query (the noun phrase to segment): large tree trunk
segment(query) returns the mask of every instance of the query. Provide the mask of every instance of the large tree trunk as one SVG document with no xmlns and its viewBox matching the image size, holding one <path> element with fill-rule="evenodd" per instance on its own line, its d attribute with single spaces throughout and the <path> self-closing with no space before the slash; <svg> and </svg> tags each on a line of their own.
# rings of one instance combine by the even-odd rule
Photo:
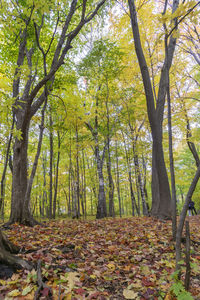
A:
<svg viewBox="0 0 200 300">
<path fill-rule="evenodd" d="M 164 111 L 164 107 L 166 94 L 168 73 L 171 66 L 177 39 L 172 34 L 170 37 L 169 43 L 167 48 L 168 56 L 164 61 L 159 84 L 157 99 L 155 99 L 148 68 L 142 47 L 138 23 L 136 6 L 134 0 L 128 0 L 129 5 L 132 29 L 136 53 L 138 60 L 142 76 L 145 93 L 146 97 L 148 117 L 150 123 L 153 142 L 152 160 L 153 158 L 152 167 L 152 214 L 157 217 L 162 218 L 170 218 L 172 213 L 171 204 L 171 198 L 169 184 L 165 164 L 162 143 L 162 127 Z M 179 5 L 179 0 L 173 0 L 172 13 L 174 13 Z"/>
<path fill-rule="evenodd" d="M 18 222 L 21 224 L 33 226 L 36 223 L 32 217 L 30 210 L 30 205 L 29 201 L 25 201 L 25 197 L 27 189 L 28 180 L 27 175 L 27 156 L 28 140 L 29 122 L 23 127 L 16 123 L 18 130 L 21 126 L 22 138 L 21 140 L 16 137 L 13 149 L 13 167 L 12 188 L 12 192 L 11 211 L 9 223 L 13 223 Z M 22 120 L 22 116 L 18 115 L 18 120 Z"/>
<path fill-rule="evenodd" d="M 18 223 L 23 224 L 29 226 L 33 226 L 39 223 L 33 218 L 30 208 L 30 201 L 31 189 L 34 176 L 37 164 L 37 158 L 33 167 L 34 174 L 30 178 L 31 183 L 28 184 L 28 169 L 27 171 L 28 163 L 27 153 L 28 147 L 28 137 L 30 121 L 28 113 L 24 114 L 23 112 L 18 112 L 16 115 L 16 128 L 21 131 L 21 139 L 16 138 L 13 149 L 13 162 L 12 185 L 12 189 L 11 210 L 10 219 L 8 223 L 10 224 L 18 222 Z M 37 154 L 39 155 L 40 150 Z"/>
<path fill-rule="evenodd" d="M 153 143 L 152 169 L 152 209 L 151 214 L 154 216 L 165 219 L 171 217 L 172 208 L 171 205 L 171 197 L 169 184 L 168 177 L 165 164 L 162 143 L 162 133 L 160 133 L 160 136 L 158 133 L 158 138 L 154 136 Z"/>
</svg>

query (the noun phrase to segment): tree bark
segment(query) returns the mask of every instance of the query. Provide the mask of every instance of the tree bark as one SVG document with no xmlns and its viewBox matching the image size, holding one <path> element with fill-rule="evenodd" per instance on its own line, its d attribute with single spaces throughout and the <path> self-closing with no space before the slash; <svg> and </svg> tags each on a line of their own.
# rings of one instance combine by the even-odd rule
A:
<svg viewBox="0 0 200 300">
<path fill-rule="evenodd" d="M 96 218 L 98 219 L 103 218 L 107 216 L 106 199 L 104 187 L 104 183 L 103 168 L 103 159 L 100 159 L 99 148 L 100 147 L 96 147 L 96 154 L 97 166 L 97 170 L 99 182 L 99 186 L 98 201 Z"/>
<path fill-rule="evenodd" d="M 52 218 L 53 216 L 53 125 L 52 114 L 52 110 L 50 106 L 50 112 L 49 127 L 50 125 L 49 132 L 49 140 L 50 152 L 49 169 L 49 218 Z"/>
<path fill-rule="evenodd" d="M 87 217 L 87 203 L 86 188 L 86 171 L 85 158 L 85 154 L 83 148 L 82 150 L 82 196 L 83 194 L 82 198 L 84 210 L 84 216 L 86 220 Z"/>
<path fill-rule="evenodd" d="M 130 159 L 128 154 L 128 150 L 127 150 L 125 138 L 123 132 L 122 134 L 124 142 L 124 146 L 126 159 L 128 172 L 128 176 L 130 191 L 131 200 L 132 208 L 132 216 L 136 215 L 135 214 L 135 209 L 136 207 L 137 214 L 140 215 L 140 214 L 136 201 L 134 192 L 132 182 L 132 172 L 130 163 Z"/>
<path fill-rule="evenodd" d="M 92 134 L 94 140 L 95 146 L 95 157 L 97 169 L 98 177 L 99 190 L 98 193 L 98 200 L 96 218 L 98 219 L 102 218 L 107 217 L 106 197 L 105 192 L 104 184 L 103 167 L 105 157 L 105 153 L 107 149 L 107 141 L 104 147 L 102 152 L 103 152 L 101 156 L 100 154 L 99 141 L 99 131 L 98 114 L 99 100 L 97 94 L 96 99 L 96 106 L 95 117 L 94 126 L 92 127 L 90 123 L 85 123 L 85 124 Z M 99 85 L 98 90 L 100 90 L 101 86 L 100 87 Z"/>
<path fill-rule="evenodd" d="M 114 208 L 114 203 L 113 199 L 114 193 L 114 184 L 111 171 L 111 164 L 110 147 L 110 141 L 108 141 L 107 156 L 106 158 L 107 162 L 107 171 L 108 175 L 109 191 L 109 215 L 110 217 L 114 217 L 115 213 Z"/>
<path fill-rule="evenodd" d="M 13 223 L 18 222 L 25 225 L 32 226 L 34 225 L 34 221 L 31 215 L 30 208 L 30 204 L 27 200 L 26 202 L 25 199 L 27 188 L 28 181 L 27 178 L 27 155 L 28 141 L 29 123 L 23 128 L 22 135 L 22 139 L 20 140 L 16 139 L 14 144 L 13 151 L 13 173 L 12 192 L 11 209 L 11 213 L 9 223 Z M 18 121 L 20 118 L 21 112 L 18 116 Z M 18 125 L 18 122 L 15 124 Z"/>
<path fill-rule="evenodd" d="M 59 129 L 57 132 L 58 146 L 57 160 L 56 167 L 55 185 L 54 193 L 53 206 L 53 217 L 55 220 L 56 215 L 57 199 L 58 183 L 59 168 L 60 156 L 60 150 L 61 142 Z"/>
<path fill-rule="evenodd" d="M 143 187 L 142 176 L 141 178 L 141 173 L 140 169 L 138 156 L 135 149 L 135 145 L 133 145 L 133 153 L 134 157 L 135 171 L 136 175 L 138 184 L 139 186 L 140 193 L 142 201 L 143 215 L 147 216 L 148 214 L 148 210 L 146 202 L 145 195 Z"/>
<path fill-rule="evenodd" d="M 167 89 L 166 87 L 167 92 L 167 96 L 168 116 L 168 130 L 169 150 L 170 172 L 171 178 L 171 188 L 172 208 L 172 230 L 174 242 L 176 239 L 177 219 L 176 220 L 177 206 L 176 192 L 175 175 L 174 165 L 173 148 L 173 140 L 172 125 L 171 106 L 170 84 L 170 80 L 168 64 L 169 64 L 168 60 L 168 37 L 169 36 L 165 35 L 165 45 L 166 67 L 168 71 L 167 74 Z M 164 25 L 164 29 L 166 29 L 165 23 Z"/>
<path fill-rule="evenodd" d="M 134 0 L 128 0 L 130 12 L 131 22 L 133 34 L 136 53 L 141 71 L 146 98 L 148 116 L 150 124 L 153 142 L 152 155 L 152 209 L 151 213 L 155 216 L 161 218 L 171 218 L 172 209 L 171 208 L 171 198 L 169 185 L 167 173 L 164 158 L 162 143 L 162 127 L 166 92 L 167 82 L 167 75 L 172 63 L 172 61 L 176 43 L 176 39 L 171 35 L 167 51 L 168 51 L 168 65 L 166 65 L 166 57 L 164 62 L 160 78 L 156 107 L 155 106 L 155 100 L 152 86 L 151 82 L 148 68 L 141 44 L 138 22 L 137 17 L 137 12 Z M 174 0 L 173 5 L 172 12 L 176 11 L 180 1 Z"/>
<path fill-rule="evenodd" d="M 46 101 L 42 110 L 41 122 L 40 127 L 40 132 L 39 137 L 37 150 L 34 161 L 30 177 L 28 181 L 26 192 L 25 196 L 24 203 L 26 203 L 25 207 L 31 209 L 29 208 L 31 197 L 31 193 L 33 182 L 35 175 L 37 167 L 40 154 L 41 150 L 43 136 L 44 124 L 45 111 L 46 107 Z M 33 224 L 33 225 L 38 223 L 37 222 L 36 220 L 32 220 Z M 28 215 L 28 212 L 27 213 Z"/>
<path fill-rule="evenodd" d="M 48 211 L 47 207 L 48 208 L 47 200 L 46 183 L 46 166 L 47 164 L 46 153 L 43 153 L 42 160 L 43 177 L 43 188 L 42 201 L 41 214 L 43 218 L 45 214 L 45 212 L 44 214 L 46 208 L 46 217 L 48 217 Z"/>
<path fill-rule="evenodd" d="M 118 149 L 117 140 L 116 138 L 115 147 L 116 163 L 116 174 L 117 180 L 116 178 L 117 186 L 118 199 L 119 207 L 119 212 L 121 218 L 122 216 L 122 206 L 121 202 L 120 187 L 119 172 L 119 167 L 118 154 L 117 147 Z"/>
<path fill-rule="evenodd" d="M 0 262 L 6 264 L 6 265 L 10 265 L 14 267 L 21 268 L 25 268 L 31 271 L 32 267 L 29 263 L 22 259 L 12 254 L 16 254 L 18 253 L 20 249 L 9 241 L 0 229 Z"/>
<path fill-rule="evenodd" d="M 80 170 L 79 165 L 79 143 L 78 126 L 76 122 L 76 134 L 75 132 L 76 138 L 76 192 L 77 208 L 77 216 L 75 217 L 80 218 L 80 175 L 79 168 Z"/>
</svg>

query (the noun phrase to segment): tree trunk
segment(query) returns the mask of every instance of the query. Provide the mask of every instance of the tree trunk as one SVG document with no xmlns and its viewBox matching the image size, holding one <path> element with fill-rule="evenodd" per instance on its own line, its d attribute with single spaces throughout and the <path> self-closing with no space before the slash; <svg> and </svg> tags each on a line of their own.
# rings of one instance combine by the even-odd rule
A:
<svg viewBox="0 0 200 300">
<path fill-rule="evenodd" d="M 119 168 L 118 155 L 117 146 L 118 148 L 117 144 L 117 140 L 116 138 L 115 146 L 116 162 L 116 174 L 117 180 L 116 178 L 117 186 L 118 199 L 119 207 L 119 212 L 121 218 L 122 216 L 122 207 L 121 202 L 120 187 L 119 172 Z"/>
<path fill-rule="evenodd" d="M 28 181 L 25 197 L 24 202 L 28 204 L 25 205 L 26 208 L 29 207 L 31 199 L 31 193 L 33 182 L 35 175 L 37 167 L 40 154 L 41 150 L 42 142 L 43 138 L 44 122 L 44 117 L 46 106 L 46 100 L 43 108 L 42 111 L 42 112 L 40 128 L 40 132 L 39 137 L 37 150 L 34 161 L 32 169 L 29 180 Z M 37 207 L 36 205 L 36 209 L 37 211 Z"/>
<path fill-rule="evenodd" d="M 53 213 L 52 209 L 53 207 L 53 124 L 52 115 L 51 106 L 50 108 L 50 121 L 49 119 L 50 124 L 49 135 L 50 149 L 50 153 L 49 170 L 49 176 L 50 180 L 49 185 L 49 218 L 51 218 L 53 217 Z"/>
<path fill-rule="evenodd" d="M 84 206 L 85 218 L 87 218 L 87 202 L 86 187 L 86 175 L 85 170 L 86 172 L 85 159 L 85 155 L 83 149 L 82 150 L 82 162 L 83 172 L 82 170 L 83 176 L 82 184 L 83 186 L 83 198 Z"/>
<path fill-rule="evenodd" d="M 18 253 L 20 249 L 9 241 L 6 237 L 0 229 L 0 262 L 7 265 L 10 265 L 16 268 L 25 268 L 31 271 L 32 267 L 29 263 L 22 259 L 16 256 L 12 255 Z"/>
<path fill-rule="evenodd" d="M 172 129 L 171 104 L 170 85 L 169 67 L 168 66 L 169 62 L 168 53 L 168 37 L 166 33 L 165 36 L 165 50 L 167 74 L 167 89 L 166 87 L 167 92 L 167 96 L 168 116 L 168 130 L 169 150 L 170 172 L 171 178 L 171 188 L 172 208 L 172 230 L 174 242 L 176 240 L 176 236 L 177 222 L 176 218 L 177 208 L 176 190 L 175 179 L 174 161 L 173 154 L 173 136 Z M 166 25 L 164 23 L 164 29 L 166 29 Z"/>
<path fill-rule="evenodd" d="M 162 143 L 162 127 L 164 111 L 165 97 L 166 96 L 167 80 L 168 73 L 171 66 L 177 39 L 172 34 L 170 37 L 169 44 L 167 49 L 168 55 L 168 59 L 165 57 L 161 73 L 158 92 L 157 101 L 155 99 L 152 86 L 148 68 L 142 47 L 137 17 L 137 12 L 134 0 L 128 0 L 130 12 L 132 29 L 136 53 L 141 71 L 146 98 L 148 116 L 150 124 L 153 142 L 152 157 L 152 214 L 157 217 L 164 219 L 167 218 L 171 218 L 172 209 L 171 208 L 171 198 L 169 184 L 165 164 Z M 172 7 L 172 13 L 174 13 L 178 7 L 180 1 L 174 0 Z"/>
<path fill-rule="evenodd" d="M 109 215 L 110 217 L 114 217 L 115 214 L 114 209 L 114 203 L 113 199 L 114 193 L 114 184 L 111 171 L 111 165 L 110 148 L 108 143 L 108 147 L 107 151 L 108 151 L 106 159 L 107 161 L 107 171 L 108 175 L 109 191 Z"/>
<path fill-rule="evenodd" d="M 171 197 L 169 184 L 168 177 L 165 164 L 162 143 L 162 134 L 160 131 L 160 134 L 155 134 L 153 140 L 152 172 L 152 207 L 151 214 L 156 217 L 163 219 L 166 219 L 171 218 L 172 209 L 171 202 Z"/>
<path fill-rule="evenodd" d="M 71 204 L 72 188 L 72 183 L 71 185 L 72 177 L 72 166 L 71 151 L 71 130 L 70 133 L 70 142 L 69 157 L 69 161 L 68 176 L 68 186 L 69 194 L 68 209 L 68 216 L 71 216 L 72 214 L 72 209 L 73 205 Z"/>
<path fill-rule="evenodd" d="M 17 117 L 17 124 L 16 122 L 17 129 L 21 129 L 22 135 L 22 139 L 16 138 L 13 149 L 13 166 L 12 189 L 12 193 L 11 210 L 10 219 L 8 223 L 14 223 L 18 222 L 25 225 L 32 226 L 38 223 L 33 219 L 30 210 L 30 201 L 25 201 L 26 194 L 28 181 L 27 176 L 27 155 L 28 141 L 29 121 L 22 127 L 20 123 L 22 123 L 23 119 L 22 113 L 19 113 Z"/>
<path fill-rule="evenodd" d="M 45 207 L 47 210 L 47 199 L 46 184 L 46 152 L 45 154 L 43 153 L 42 161 L 43 177 L 43 189 L 42 202 L 41 213 L 42 217 L 44 217 Z M 46 213 L 47 218 L 48 217 L 48 213 Z"/>
<path fill-rule="evenodd" d="M 131 200 L 132 208 L 132 216 L 136 215 L 135 214 L 135 207 L 137 211 L 137 213 L 139 216 L 139 210 L 136 202 L 135 195 L 133 190 L 132 181 L 132 173 L 131 169 L 130 160 L 128 153 L 128 151 L 126 147 L 126 143 L 125 138 L 123 132 L 122 134 L 124 142 L 124 146 L 126 159 L 128 171 L 128 176 L 130 191 Z"/>
<path fill-rule="evenodd" d="M 53 209 L 53 216 L 54 220 L 56 216 L 57 197 L 58 183 L 58 176 L 59 170 L 60 154 L 60 148 L 61 142 L 60 137 L 60 133 L 61 132 L 57 131 L 58 145 L 57 161 L 56 166 L 55 187 L 54 192 Z"/>
<path fill-rule="evenodd" d="M 98 111 L 99 102 L 98 100 L 98 96 L 96 96 L 96 106 L 94 127 L 92 127 L 90 123 L 85 123 L 87 127 L 91 132 L 95 143 L 95 156 L 97 168 L 97 170 L 99 182 L 98 181 L 99 186 L 98 201 L 96 218 L 98 219 L 102 218 L 107 217 L 106 198 L 104 186 L 103 166 L 104 161 L 105 157 L 105 153 L 107 146 L 107 142 L 102 151 L 102 156 L 100 155 L 99 142 L 99 136 Z M 100 90 L 101 86 L 99 86 L 98 90 Z"/>
<path fill-rule="evenodd" d="M 143 174 L 143 179 L 144 177 L 143 184 L 143 188 L 145 195 L 146 205 L 147 203 L 148 214 L 149 216 L 149 210 L 148 195 L 146 185 L 147 169 L 147 168 L 144 156 L 142 154 L 142 158 Z"/>
<path fill-rule="evenodd" d="M 99 181 L 99 187 L 98 200 L 97 211 L 96 218 L 98 219 L 103 218 L 107 216 L 106 199 L 104 187 L 103 167 L 103 162 L 100 158 L 98 152 L 97 159 L 97 169 Z"/>
<path fill-rule="evenodd" d="M 106 81 L 107 90 L 106 103 L 106 109 L 107 115 L 106 113 L 107 119 L 107 154 L 106 158 L 107 166 L 108 179 L 109 187 L 109 215 L 110 217 L 114 217 L 115 212 L 114 211 L 114 203 L 113 199 L 114 191 L 114 184 L 112 176 L 111 167 L 111 163 L 110 144 L 110 137 L 111 133 L 110 126 L 110 117 L 108 101 L 109 95 L 108 81 Z"/>
<path fill-rule="evenodd" d="M 141 197 L 142 201 L 143 215 L 147 216 L 148 214 L 148 210 L 146 202 L 145 195 L 143 187 L 143 183 L 142 181 L 140 169 L 138 156 L 135 150 L 135 146 L 133 146 L 134 162 L 135 166 L 135 170 L 137 178 L 137 180 L 139 187 Z"/>
<path fill-rule="evenodd" d="M 77 208 L 77 216 L 75 217 L 80 218 L 80 182 L 79 165 L 79 142 L 78 127 L 76 122 L 76 192 Z"/>
</svg>

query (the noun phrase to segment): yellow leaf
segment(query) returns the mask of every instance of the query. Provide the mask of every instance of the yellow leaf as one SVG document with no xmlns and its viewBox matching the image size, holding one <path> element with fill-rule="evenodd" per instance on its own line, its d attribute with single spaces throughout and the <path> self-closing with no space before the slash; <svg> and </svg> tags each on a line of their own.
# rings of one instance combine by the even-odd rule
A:
<svg viewBox="0 0 200 300">
<path fill-rule="evenodd" d="M 12 281 L 8 281 L 0 280 L 0 284 L 3 285 L 12 285 L 16 284 L 19 280 Z"/>
<path fill-rule="evenodd" d="M 170 294 L 170 292 L 168 293 L 167 294 L 164 299 L 165 300 L 172 300 L 172 298 Z"/>
<path fill-rule="evenodd" d="M 17 289 L 14 290 L 8 293 L 8 296 L 15 297 L 21 295 L 21 292 Z"/>
<path fill-rule="evenodd" d="M 65 299 L 67 300 L 71 300 L 72 298 L 72 296 L 71 291 L 69 294 L 68 292 Z"/>
<path fill-rule="evenodd" d="M 115 265 L 113 264 L 108 264 L 107 267 L 113 271 L 115 270 Z"/>
<path fill-rule="evenodd" d="M 90 275 L 90 278 L 95 279 L 96 279 L 96 276 L 94 275 Z"/>
<path fill-rule="evenodd" d="M 140 299 L 138 297 L 138 293 L 137 292 L 135 293 L 134 291 L 127 289 L 126 288 L 123 292 L 123 297 L 124 295 L 125 299 Z"/>
<path fill-rule="evenodd" d="M 0 280 L 0 284 L 2 285 L 6 285 L 8 283 L 6 281 L 2 280 Z"/>
<path fill-rule="evenodd" d="M 12 285 L 16 284 L 19 280 L 14 280 L 16 281 L 8 281 L 7 283 L 8 285 Z"/>
</svg>

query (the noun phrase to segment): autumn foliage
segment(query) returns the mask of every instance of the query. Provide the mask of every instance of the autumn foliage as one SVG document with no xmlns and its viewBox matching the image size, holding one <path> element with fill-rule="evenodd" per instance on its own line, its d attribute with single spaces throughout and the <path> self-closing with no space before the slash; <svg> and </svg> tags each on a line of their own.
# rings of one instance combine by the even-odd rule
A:
<svg viewBox="0 0 200 300">
<path fill-rule="evenodd" d="M 61 220 L 46 222 L 45 226 L 38 225 L 33 228 L 23 226 L 13 225 L 6 233 L 11 240 L 21 248 L 21 257 L 33 263 L 36 267 L 32 271 L 20 270 L 13 274 L 11 278 L 1 278 L 0 283 L 0 299 L 33 299 L 38 288 L 37 263 L 41 261 L 42 279 L 45 283 L 45 287 L 40 292 L 40 299 L 141 299 L 177 299 L 172 297 L 170 291 L 173 281 L 172 276 L 175 265 L 175 251 L 171 233 L 171 221 L 163 222 L 148 217 L 133 217 L 135 218 L 110 219 L 91 221 L 75 221 Z M 200 238 L 199 227 L 199 216 L 190 217 L 191 241 L 191 262 L 194 266 L 192 270 L 190 291 L 195 299 L 199 299 L 200 291 L 199 283 L 200 259 L 199 253 L 200 248 L 198 242 Z M 183 280 L 185 271 L 183 262 L 182 274 Z"/>
</svg>

